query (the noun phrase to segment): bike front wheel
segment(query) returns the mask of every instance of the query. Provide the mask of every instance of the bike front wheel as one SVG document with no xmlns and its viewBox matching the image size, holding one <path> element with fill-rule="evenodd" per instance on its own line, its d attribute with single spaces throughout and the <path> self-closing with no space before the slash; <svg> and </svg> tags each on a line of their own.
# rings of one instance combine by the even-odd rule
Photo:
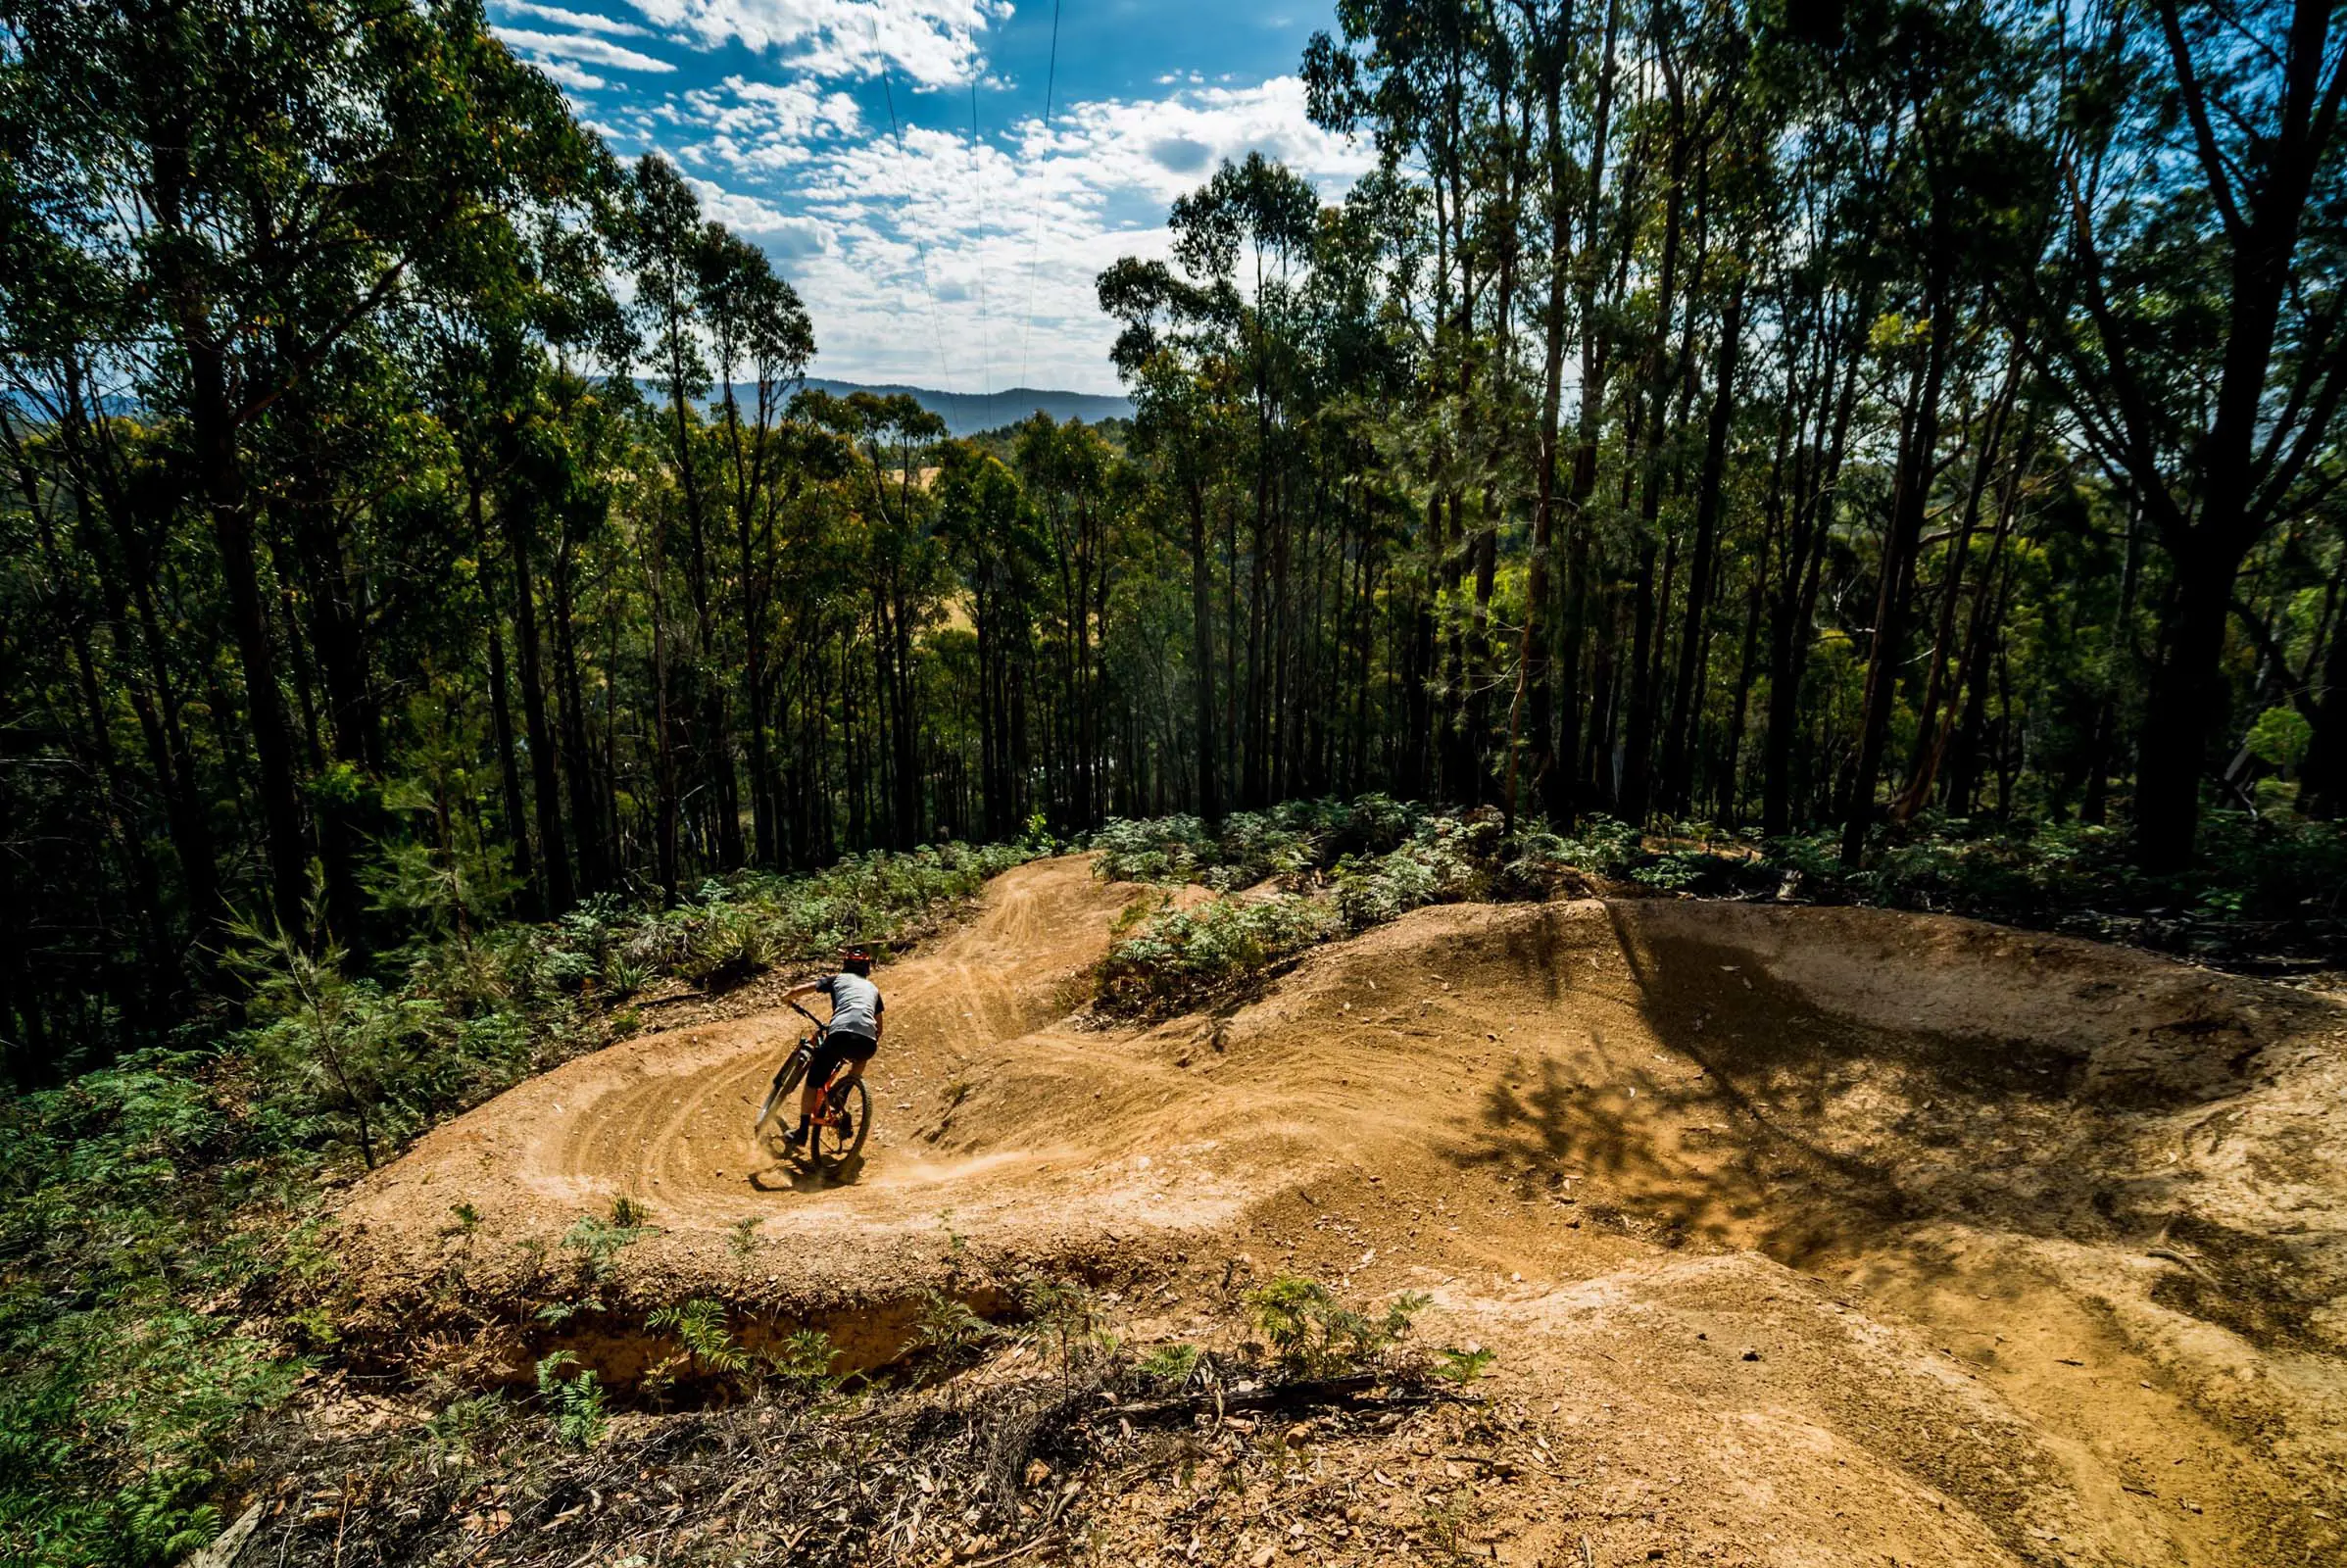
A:
<svg viewBox="0 0 2347 1568">
<path fill-rule="evenodd" d="M 777 1072 L 753 1129 L 754 1140 L 764 1131 L 777 1108 L 785 1103 L 789 1095 L 797 1088 L 808 1065 L 809 1055 L 804 1046 L 794 1052 Z"/>
<path fill-rule="evenodd" d="M 838 1120 L 832 1125 L 817 1124 L 810 1129 L 809 1154 L 819 1164 L 840 1164 L 859 1153 L 868 1132 L 870 1113 L 869 1096 L 862 1079 L 858 1077 L 832 1086 L 829 1092 L 830 1108 Z"/>
</svg>

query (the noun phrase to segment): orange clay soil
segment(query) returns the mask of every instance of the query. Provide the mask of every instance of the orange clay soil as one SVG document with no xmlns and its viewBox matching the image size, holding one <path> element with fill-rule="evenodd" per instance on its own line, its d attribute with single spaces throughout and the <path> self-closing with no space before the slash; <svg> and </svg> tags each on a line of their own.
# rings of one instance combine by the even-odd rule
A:
<svg viewBox="0 0 2347 1568">
<path fill-rule="evenodd" d="M 564 1347 L 624 1381 L 662 1347 L 639 1328 L 647 1310 L 696 1295 L 722 1297 L 756 1332 L 817 1324 L 866 1367 L 901 1351 L 923 1288 L 946 1287 L 991 1311 L 1027 1269 L 1078 1270 L 1113 1289 L 1141 1340 L 1209 1335 L 1234 1280 L 1308 1272 L 1364 1300 L 1406 1289 L 1432 1295 L 1422 1333 L 1497 1352 L 1488 1390 L 1526 1457 L 1506 1487 L 1442 1479 L 1457 1466 L 1430 1449 L 1398 1488 L 1453 1487 L 1500 1561 L 1668 1560 L 1778 1563 L 2335 1564 L 2347 1551 L 2347 1162 L 2341 1011 L 2330 1002 L 2100 946 L 1898 912 L 1641 900 L 1433 907 L 1311 955 L 1251 1005 L 1144 1029 L 1104 1029 L 1070 1014 L 1115 917 L 1147 891 L 1100 884 L 1072 857 L 1007 872 L 969 922 L 916 956 L 881 969 L 890 1032 L 870 1074 L 877 1119 L 860 1167 L 816 1183 L 750 1144 L 748 1122 L 800 1020 L 771 1013 L 636 1038 L 529 1082 L 440 1130 L 357 1190 L 343 1211 L 359 1343 L 430 1344 L 489 1374 Z M 533 1305 L 591 1294 L 564 1231 L 623 1194 L 648 1207 L 654 1232 L 616 1255 L 590 1310 L 553 1330 L 530 1323 Z M 1122 1528 L 1149 1539 L 1139 1493 Z"/>
</svg>

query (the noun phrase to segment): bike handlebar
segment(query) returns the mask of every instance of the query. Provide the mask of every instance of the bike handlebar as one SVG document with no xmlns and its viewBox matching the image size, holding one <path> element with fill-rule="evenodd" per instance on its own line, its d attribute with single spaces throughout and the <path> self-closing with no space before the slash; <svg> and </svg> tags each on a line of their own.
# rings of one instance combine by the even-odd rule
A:
<svg viewBox="0 0 2347 1568">
<path fill-rule="evenodd" d="M 786 1004 L 794 1010 L 799 1012 L 820 1030 L 827 1031 L 829 1026 L 814 1016 L 795 1001 L 785 998 Z"/>
</svg>

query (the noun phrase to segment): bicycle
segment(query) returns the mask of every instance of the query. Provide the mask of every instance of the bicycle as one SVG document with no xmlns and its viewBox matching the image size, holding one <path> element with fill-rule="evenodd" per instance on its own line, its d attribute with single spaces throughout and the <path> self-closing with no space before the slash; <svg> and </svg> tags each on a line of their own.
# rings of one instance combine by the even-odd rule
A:
<svg viewBox="0 0 2347 1568">
<path fill-rule="evenodd" d="M 859 1153 L 869 1129 L 871 1101 L 860 1074 L 844 1076 L 850 1064 L 844 1062 L 818 1097 L 803 1154 L 811 1166 L 837 1166 Z M 786 1106 L 792 1094 L 799 1089 L 820 1041 L 830 1032 L 827 1026 L 794 1002 L 787 1004 L 815 1026 L 815 1036 L 803 1037 L 778 1070 L 753 1129 L 753 1141 L 763 1143 L 767 1125 L 779 1107 Z"/>
</svg>

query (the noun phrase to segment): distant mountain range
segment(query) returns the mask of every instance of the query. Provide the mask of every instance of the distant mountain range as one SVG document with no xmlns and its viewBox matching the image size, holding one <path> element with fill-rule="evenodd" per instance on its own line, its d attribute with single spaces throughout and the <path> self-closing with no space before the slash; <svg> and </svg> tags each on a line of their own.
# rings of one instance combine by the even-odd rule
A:
<svg viewBox="0 0 2347 1568">
<path fill-rule="evenodd" d="M 906 385 L 858 383 L 820 377 L 807 377 L 805 386 L 842 397 L 860 390 L 883 396 L 909 393 L 923 408 L 943 417 L 952 436 L 961 437 L 1015 424 L 1040 410 L 1059 421 L 1078 417 L 1090 423 L 1111 418 L 1128 419 L 1134 416 L 1134 406 L 1124 397 L 1020 387 L 990 394 L 953 393 Z M 39 413 L 35 402 L 12 389 L 0 387 L 0 400 L 33 417 Z M 134 399 L 110 397 L 103 400 L 107 413 L 127 415 L 139 412 Z M 737 395 L 755 406 L 756 387 L 737 383 Z M 648 396 L 658 396 L 650 379 L 639 377 L 638 383 Z"/>
<path fill-rule="evenodd" d="M 806 386 L 843 397 L 860 390 L 883 396 L 908 393 L 925 409 L 944 419 L 952 435 L 959 437 L 1015 423 L 1041 410 L 1058 421 L 1078 417 L 1089 422 L 1109 418 L 1131 418 L 1134 411 L 1130 400 L 1121 397 L 1019 387 L 990 394 L 952 393 L 905 385 L 869 385 L 819 377 L 808 377 Z"/>
</svg>

